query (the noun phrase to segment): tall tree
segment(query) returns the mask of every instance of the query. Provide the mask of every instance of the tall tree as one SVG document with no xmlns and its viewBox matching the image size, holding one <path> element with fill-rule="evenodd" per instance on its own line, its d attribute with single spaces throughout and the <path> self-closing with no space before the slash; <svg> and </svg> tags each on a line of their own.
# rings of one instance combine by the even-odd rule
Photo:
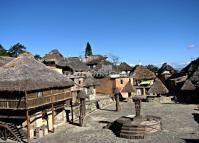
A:
<svg viewBox="0 0 199 143">
<path fill-rule="evenodd" d="M 120 62 L 120 57 L 113 54 L 109 54 L 109 57 L 110 59 L 117 71 L 115 72 L 118 72 L 118 65 Z"/>
<path fill-rule="evenodd" d="M 37 54 L 33 57 L 37 60 L 41 60 L 43 58 L 39 55 Z"/>
<path fill-rule="evenodd" d="M 0 56 L 8 56 L 8 53 L 6 49 L 0 44 Z"/>
<path fill-rule="evenodd" d="M 18 43 L 14 45 L 8 50 L 9 55 L 12 57 L 16 57 L 22 53 L 26 51 L 26 47 L 23 45 L 19 43 Z"/>
<path fill-rule="evenodd" d="M 87 57 L 93 55 L 92 53 L 92 49 L 90 43 L 88 41 L 86 46 L 85 53 L 85 57 Z"/>
</svg>

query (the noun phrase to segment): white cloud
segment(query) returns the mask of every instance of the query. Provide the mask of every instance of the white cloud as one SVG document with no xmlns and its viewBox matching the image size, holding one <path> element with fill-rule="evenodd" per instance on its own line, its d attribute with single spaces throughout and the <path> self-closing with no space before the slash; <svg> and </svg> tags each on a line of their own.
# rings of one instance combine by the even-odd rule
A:
<svg viewBox="0 0 199 143">
<path fill-rule="evenodd" d="M 187 46 L 189 47 L 187 48 L 192 48 L 190 49 L 195 48 L 198 47 L 194 44 L 191 44 Z"/>
</svg>

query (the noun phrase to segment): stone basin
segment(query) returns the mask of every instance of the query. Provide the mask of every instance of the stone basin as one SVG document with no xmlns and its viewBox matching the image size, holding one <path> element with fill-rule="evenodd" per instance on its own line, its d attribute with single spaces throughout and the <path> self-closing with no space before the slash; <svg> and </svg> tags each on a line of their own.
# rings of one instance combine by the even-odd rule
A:
<svg viewBox="0 0 199 143">
<path fill-rule="evenodd" d="M 116 120 L 112 123 L 110 124 L 108 128 L 112 130 L 115 134 L 116 136 L 129 139 L 143 139 L 145 134 L 149 134 L 154 133 L 161 130 L 161 118 L 159 117 L 148 115 L 144 116 L 134 117 L 133 118 L 128 116 L 123 116 Z"/>
</svg>

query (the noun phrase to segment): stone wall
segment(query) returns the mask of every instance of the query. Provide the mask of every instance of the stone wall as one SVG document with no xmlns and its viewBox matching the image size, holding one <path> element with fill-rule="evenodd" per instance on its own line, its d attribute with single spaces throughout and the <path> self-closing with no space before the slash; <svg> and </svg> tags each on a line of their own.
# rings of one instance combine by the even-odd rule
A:
<svg viewBox="0 0 199 143">
<path fill-rule="evenodd" d="M 98 109 L 104 108 L 104 107 L 113 103 L 115 102 L 111 99 L 111 98 L 107 96 L 108 97 L 104 97 L 100 99 L 88 101 L 86 101 L 86 114 L 88 114 L 92 112 L 97 110 Z M 74 120 L 79 119 L 79 113 L 80 115 L 79 110 L 79 105 L 78 105 L 74 107 L 73 108 L 73 116 Z M 70 114 L 70 120 L 71 118 L 71 112 Z"/>
</svg>

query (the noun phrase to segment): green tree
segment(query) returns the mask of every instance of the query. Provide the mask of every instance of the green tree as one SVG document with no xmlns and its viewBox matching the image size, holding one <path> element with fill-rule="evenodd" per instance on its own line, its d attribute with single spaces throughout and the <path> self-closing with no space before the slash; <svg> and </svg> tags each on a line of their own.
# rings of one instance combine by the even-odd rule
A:
<svg viewBox="0 0 199 143">
<path fill-rule="evenodd" d="M 16 57 L 20 55 L 22 53 L 26 51 L 26 47 L 23 45 L 19 43 L 18 43 L 14 45 L 8 50 L 9 55 L 12 57 Z"/>
<path fill-rule="evenodd" d="M 88 41 L 86 46 L 85 53 L 85 57 L 86 57 L 94 55 L 92 54 L 92 50 L 91 46 L 89 42 Z"/>
<path fill-rule="evenodd" d="M 43 58 L 39 55 L 37 54 L 33 57 L 37 60 L 41 60 Z"/>
<path fill-rule="evenodd" d="M 8 56 L 9 55 L 6 49 L 0 44 L 0 56 Z"/>
</svg>

